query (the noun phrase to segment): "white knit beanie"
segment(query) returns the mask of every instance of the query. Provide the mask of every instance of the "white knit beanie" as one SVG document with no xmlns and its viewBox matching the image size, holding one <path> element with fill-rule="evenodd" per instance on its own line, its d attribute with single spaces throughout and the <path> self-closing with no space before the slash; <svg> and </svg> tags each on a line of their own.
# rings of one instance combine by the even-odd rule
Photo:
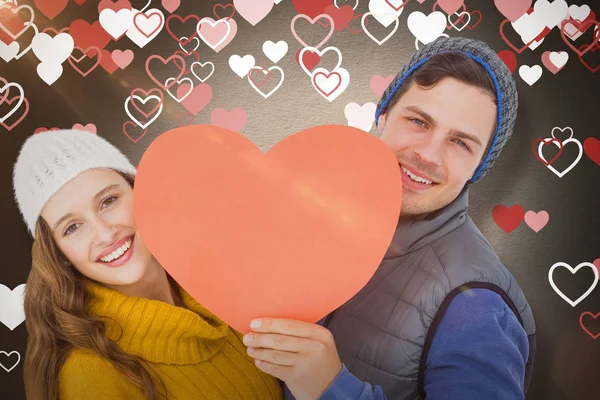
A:
<svg viewBox="0 0 600 400">
<path fill-rule="evenodd" d="M 136 169 L 123 153 L 105 139 L 95 134 L 84 131 L 72 130 L 58 130 L 34 134 L 27 139 L 21 149 L 13 170 L 13 183 L 15 199 L 31 235 L 35 238 L 35 228 L 37 220 L 46 202 L 63 186 L 82 172 L 94 168 L 109 168 L 126 173 L 135 174 Z"/>
</svg>

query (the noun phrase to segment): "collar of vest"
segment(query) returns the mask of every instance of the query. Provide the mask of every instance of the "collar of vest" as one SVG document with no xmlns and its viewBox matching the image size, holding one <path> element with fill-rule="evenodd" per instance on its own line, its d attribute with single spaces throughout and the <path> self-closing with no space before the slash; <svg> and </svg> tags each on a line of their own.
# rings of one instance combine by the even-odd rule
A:
<svg viewBox="0 0 600 400">
<path fill-rule="evenodd" d="M 468 196 L 469 190 L 465 187 L 456 199 L 446 206 L 438 210 L 431 213 L 425 218 L 421 220 L 400 220 L 391 243 L 385 255 L 384 259 L 397 257 L 416 250 L 447 234 L 462 225 L 466 219 L 468 208 Z"/>
</svg>

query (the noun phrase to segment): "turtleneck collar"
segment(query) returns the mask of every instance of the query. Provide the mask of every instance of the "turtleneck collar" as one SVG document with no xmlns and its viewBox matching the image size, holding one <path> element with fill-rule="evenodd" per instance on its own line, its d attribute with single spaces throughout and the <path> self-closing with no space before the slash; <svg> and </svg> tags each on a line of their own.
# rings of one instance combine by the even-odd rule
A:
<svg viewBox="0 0 600 400">
<path fill-rule="evenodd" d="M 397 257 L 413 251 L 426 245 L 452 231 L 462 225 L 467 218 L 468 204 L 468 189 L 464 188 L 456 199 L 446 206 L 438 210 L 431 213 L 425 218 L 421 220 L 400 220 L 391 243 L 383 259 Z"/>
<path fill-rule="evenodd" d="M 94 281 L 85 280 L 84 285 L 90 295 L 88 310 L 91 314 L 102 318 L 106 323 L 108 337 L 115 342 L 126 352 L 140 357 L 150 362 L 173 364 L 194 364 L 207 360 L 219 350 L 226 340 L 229 326 L 197 302 L 179 285 L 173 281 L 187 308 L 179 307 L 160 301 L 126 295 Z"/>
</svg>

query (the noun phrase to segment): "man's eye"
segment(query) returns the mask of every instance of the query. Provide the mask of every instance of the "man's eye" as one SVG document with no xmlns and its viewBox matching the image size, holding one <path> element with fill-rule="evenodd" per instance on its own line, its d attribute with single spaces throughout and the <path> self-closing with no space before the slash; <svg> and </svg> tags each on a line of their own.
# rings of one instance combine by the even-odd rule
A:
<svg viewBox="0 0 600 400">
<path fill-rule="evenodd" d="M 420 126 L 425 126 L 425 122 L 422 120 L 416 118 L 412 118 L 409 120 Z"/>
<path fill-rule="evenodd" d="M 460 146 L 464 148 L 469 151 L 470 151 L 470 149 L 468 145 L 464 142 L 460 140 L 456 140 L 456 143 Z"/>
</svg>

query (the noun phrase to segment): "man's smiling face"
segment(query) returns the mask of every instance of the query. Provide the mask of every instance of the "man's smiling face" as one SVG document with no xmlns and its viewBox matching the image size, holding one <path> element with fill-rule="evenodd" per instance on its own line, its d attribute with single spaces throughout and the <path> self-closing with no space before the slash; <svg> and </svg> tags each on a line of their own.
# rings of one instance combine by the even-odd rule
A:
<svg viewBox="0 0 600 400">
<path fill-rule="evenodd" d="M 440 209 L 452 202 L 461 192 L 465 184 L 473 175 L 484 155 L 495 129 L 497 110 L 495 99 L 483 90 L 451 77 L 444 77 L 432 87 L 422 88 L 413 81 L 405 83 L 410 85 L 395 104 L 379 117 L 378 128 L 381 138 L 395 153 L 403 172 L 403 198 L 401 215 L 415 217 Z"/>
</svg>

